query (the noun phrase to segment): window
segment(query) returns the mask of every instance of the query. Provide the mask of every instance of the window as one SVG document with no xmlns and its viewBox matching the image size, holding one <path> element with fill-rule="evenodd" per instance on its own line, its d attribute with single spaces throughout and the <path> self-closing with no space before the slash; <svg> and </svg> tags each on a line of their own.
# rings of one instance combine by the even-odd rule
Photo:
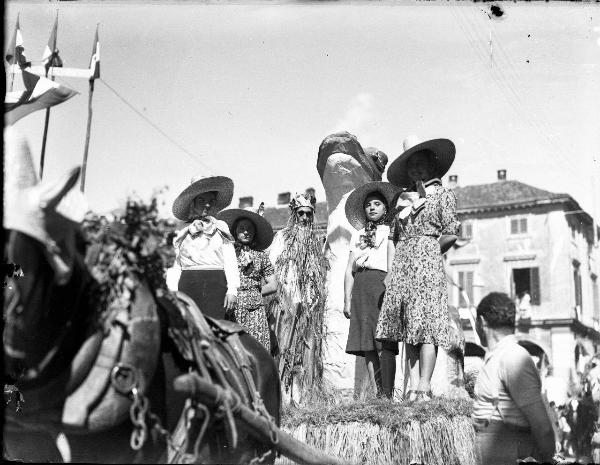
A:
<svg viewBox="0 0 600 465">
<path fill-rule="evenodd" d="M 460 232 L 460 238 L 463 239 L 471 239 L 473 236 L 473 221 L 471 220 L 466 220 L 461 223 Z"/>
<path fill-rule="evenodd" d="M 512 294 L 517 297 L 521 296 L 525 292 L 529 293 L 531 298 L 530 303 L 533 305 L 540 305 L 541 301 L 540 289 L 539 268 L 537 267 L 533 267 L 529 268 L 514 268 L 512 271 Z"/>
<path fill-rule="evenodd" d="M 466 308 L 473 305 L 473 279 L 474 271 L 458 271 L 458 283 L 460 288 L 459 295 L 459 300 L 458 304 L 459 308 Z"/>
<path fill-rule="evenodd" d="M 580 266 L 580 262 L 575 260 L 573 262 L 573 274 L 575 298 L 575 306 L 578 313 L 581 309 L 582 303 L 582 284 Z"/>
<path fill-rule="evenodd" d="M 511 235 L 524 234 L 526 234 L 528 229 L 527 218 L 523 217 L 521 218 L 512 218 L 510 221 L 510 231 Z"/>
</svg>

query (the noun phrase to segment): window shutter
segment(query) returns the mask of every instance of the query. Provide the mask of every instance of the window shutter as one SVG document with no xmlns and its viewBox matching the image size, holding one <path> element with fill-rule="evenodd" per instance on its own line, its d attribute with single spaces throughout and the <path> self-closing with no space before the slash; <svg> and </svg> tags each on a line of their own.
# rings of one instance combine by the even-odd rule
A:
<svg viewBox="0 0 600 465">
<path fill-rule="evenodd" d="M 466 291 L 469 299 L 472 304 L 473 302 L 473 273 L 474 275 L 473 271 L 465 273 L 467 274 Z"/>
<path fill-rule="evenodd" d="M 511 234 L 518 234 L 518 220 L 514 219 L 511 219 Z"/>
<path fill-rule="evenodd" d="M 527 218 L 523 218 L 521 219 L 520 220 L 520 233 L 525 234 L 523 233 L 527 233 Z"/>
<path fill-rule="evenodd" d="M 540 305 L 541 303 L 540 285 L 539 272 L 539 267 L 530 268 L 530 273 L 531 295 L 531 305 Z"/>
<path fill-rule="evenodd" d="M 464 272 L 460 271 L 459 273 L 458 271 L 458 278 L 459 286 L 461 289 L 465 289 L 465 279 Z M 462 290 L 459 290 L 459 300 L 458 298 L 460 308 L 464 308 L 466 307 L 466 303 L 463 296 Z"/>
</svg>

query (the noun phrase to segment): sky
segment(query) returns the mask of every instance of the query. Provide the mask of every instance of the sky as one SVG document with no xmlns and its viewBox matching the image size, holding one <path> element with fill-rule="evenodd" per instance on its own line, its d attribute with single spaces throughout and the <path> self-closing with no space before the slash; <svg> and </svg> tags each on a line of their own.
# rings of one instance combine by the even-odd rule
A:
<svg viewBox="0 0 600 465">
<path fill-rule="evenodd" d="M 132 192 L 147 199 L 155 189 L 169 188 L 163 195 L 167 212 L 177 194 L 188 185 L 193 175 L 229 175 L 235 182 L 234 201 L 246 195 L 273 207 L 280 192 L 300 192 L 314 186 L 318 200 L 326 200 L 316 166 L 318 146 L 327 135 L 342 129 L 355 134 L 363 147 L 374 146 L 386 152 L 391 161 L 403 152 L 403 139 L 414 134 L 422 139 L 447 137 L 457 145 L 456 159 L 448 174 L 457 174 L 459 186 L 495 182 L 498 169 L 507 169 L 507 177 L 547 190 L 571 194 L 588 213 L 600 220 L 600 6 L 596 3 L 548 2 L 502 2 L 503 17 L 490 16 L 490 3 L 455 2 L 293 3 L 238 2 L 234 3 L 111 1 L 22 1 L 5 3 L 5 41 L 11 36 L 18 12 L 27 58 L 39 62 L 58 8 L 58 49 L 66 67 L 87 68 L 98 23 L 101 47 L 101 80 L 95 84 L 91 135 L 85 193 L 93 210 L 103 212 L 119 207 Z M 72 78 L 56 78 L 81 94 L 51 110 L 44 178 L 53 179 L 82 161 L 87 121 L 88 81 Z M 38 160 L 45 116 L 40 112 L 21 119 L 16 126 L 25 133 Z"/>
</svg>

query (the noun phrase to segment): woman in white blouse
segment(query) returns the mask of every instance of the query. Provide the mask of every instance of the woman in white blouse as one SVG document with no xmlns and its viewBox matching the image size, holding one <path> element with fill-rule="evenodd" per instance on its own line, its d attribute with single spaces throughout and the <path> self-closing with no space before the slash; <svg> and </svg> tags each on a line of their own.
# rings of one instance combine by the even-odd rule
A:
<svg viewBox="0 0 600 465">
<path fill-rule="evenodd" d="M 181 193 L 173 203 L 173 215 L 188 224 L 178 232 L 174 242 L 176 257 L 175 264 L 182 270 L 177 289 L 191 297 L 205 315 L 218 319 L 224 319 L 233 315 L 240 280 L 233 238 L 226 223 L 211 216 L 227 207 L 231 202 L 233 195 L 233 181 L 229 178 L 220 176 L 192 179 L 192 184 Z"/>
<path fill-rule="evenodd" d="M 390 230 L 388 223 L 388 208 L 399 189 L 389 183 L 377 181 L 366 184 L 354 190 L 348 197 L 345 208 L 347 219 L 356 230 L 351 237 L 350 254 L 344 280 L 344 315 L 351 320 L 346 353 L 364 357 L 371 384 L 376 386 L 378 396 L 384 395 L 389 398 L 393 397 L 396 363 L 395 358 L 398 353 L 398 344 L 391 342 L 380 342 L 375 340 L 375 332 L 385 289 L 384 281 L 387 271 L 388 238 Z"/>
</svg>

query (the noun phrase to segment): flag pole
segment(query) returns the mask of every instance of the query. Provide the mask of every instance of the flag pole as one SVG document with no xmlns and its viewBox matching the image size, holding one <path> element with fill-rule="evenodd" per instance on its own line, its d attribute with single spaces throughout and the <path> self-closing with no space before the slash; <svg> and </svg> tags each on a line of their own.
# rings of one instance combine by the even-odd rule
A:
<svg viewBox="0 0 600 465">
<path fill-rule="evenodd" d="M 43 177 L 44 163 L 45 157 L 45 153 L 47 137 L 49 123 L 50 113 L 50 108 L 47 108 L 45 114 L 45 119 L 43 137 L 42 142 L 40 162 L 39 174 L 41 180 Z M 54 81 L 54 76 L 52 76 L 52 80 Z M 47 78 L 47 73 L 46 76 Z"/>
<path fill-rule="evenodd" d="M 48 73 L 50 69 L 54 70 L 54 55 L 56 50 L 57 38 L 58 10 L 57 11 L 55 23 L 53 30 L 53 34 L 51 34 L 50 44 L 51 46 L 49 61 L 46 66 L 45 75 L 46 79 L 48 77 Z M 40 180 L 43 178 L 43 174 L 45 157 L 45 153 L 48 129 L 49 124 L 50 112 L 50 106 L 46 110 L 44 128 L 42 144 L 41 150 L 40 165 L 40 170 L 39 172 Z M 55 79 L 54 73 L 52 73 L 51 80 L 54 81 Z"/>
<path fill-rule="evenodd" d="M 83 163 L 81 177 L 81 192 L 84 192 L 85 188 L 85 182 L 87 163 L 89 147 L 90 135 L 91 130 L 92 110 L 92 99 L 94 88 L 94 78 L 92 77 L 89 81 L 88 113 L 87 126 L 85 143 Z"/>
<path fill-rule="evenodd" d="M 86 175 L 91 127 L 92 111 L 92 101 L 95 79 L 100 77 L 100 48 L 98 32 L 99 25 L 97 25 L 92 52 L 92 56 L 90 62 L 89 93 L 88 102 L 88 115 L 84 155 L 81 177 L 81 192 L 84 192 L 85 186 L 85 179 Z"/>
<path fill-rule="evenodd" d="M 15 71 L 14 67 L 16 60 L 16 49 L 17 51 L 16 38 L 17 30 L 19 27 L 19 23 L 20 11 L 17 15 L 17 20 L 15 26 L 15 30 L 14 34 L 15 38 L 15 42 L 13 52 L 13 62 L 11 66 L 11 75 L 10 90 L 12 93 L 13 89 L 14 79 L 15 75 Z"/>
</svg>

